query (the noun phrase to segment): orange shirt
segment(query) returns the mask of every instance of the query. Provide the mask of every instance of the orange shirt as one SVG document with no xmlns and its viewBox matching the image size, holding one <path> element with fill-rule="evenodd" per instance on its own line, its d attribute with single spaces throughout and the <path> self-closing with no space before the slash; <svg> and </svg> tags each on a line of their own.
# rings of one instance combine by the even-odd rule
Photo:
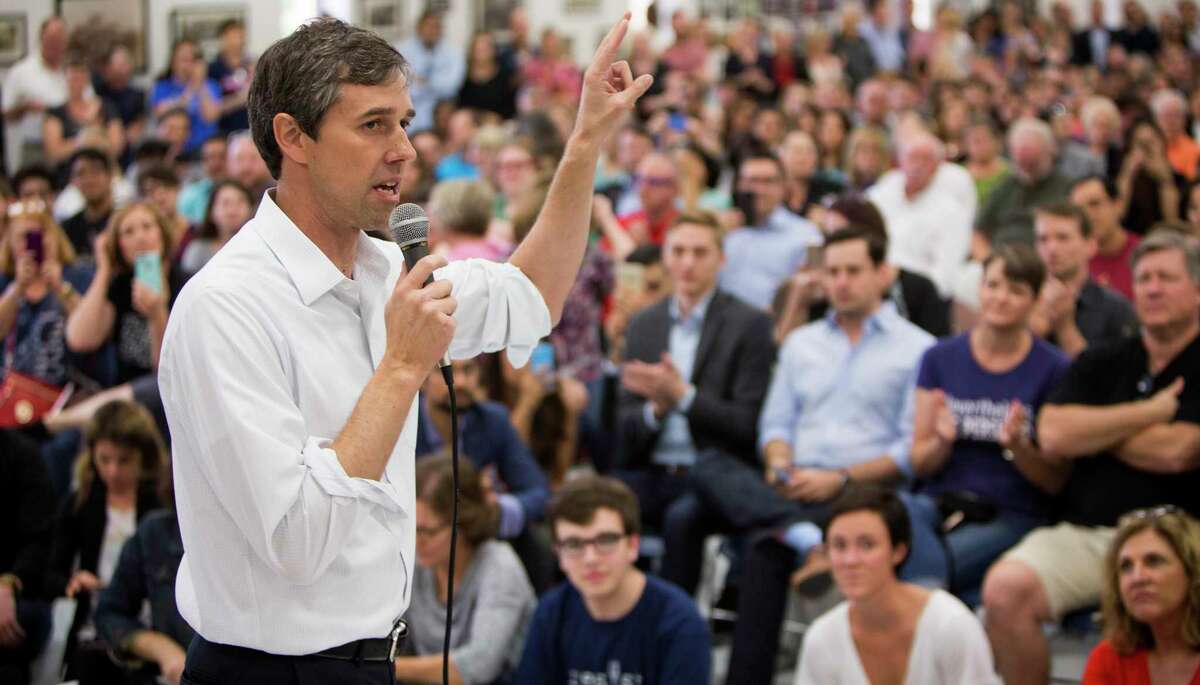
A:
<svg viewBox="0 0 1200 685">
<path fill-rule="evenodd" d="M 1183 176 L 1190 182 L 1196 180 L 1197 166 L 1200 162 L 1200 145 L 1194 139 L 1187 135 L 1181 135 L 1167 146 L 1166 153 L 1169 164 L 1175 171 Z"/>
</svg>

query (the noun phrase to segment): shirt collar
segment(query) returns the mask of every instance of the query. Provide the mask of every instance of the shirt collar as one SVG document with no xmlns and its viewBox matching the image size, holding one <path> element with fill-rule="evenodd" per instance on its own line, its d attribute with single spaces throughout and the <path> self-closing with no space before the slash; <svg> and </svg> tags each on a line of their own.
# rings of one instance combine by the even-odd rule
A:
<svg viewBox="0 0 1200 685">
<path fill-rule="evenodd" d="M 669 313 L 672 323 L 681 323 L 703 321 L 706 315 L 707 310 L 716 292 L 716 288 L 714 287 L 698 301 L 689 313 L 686 319 L 681 321 L 681 314 L 677 297 L 672 297 L 669 301 Z"/>
<path fill-rule="evenodd" d="M 348 280 L 332 262 L 275 203 L 273 189 L 265 192 L 253 222 L 254 228 L 284 267 L 300 295 L 302 301 L 307 307 L 342 282 Z M 389 263 L 381 248 L 360 230 L 354 268 L 356 274 L 372 279 L 385 280 L 389 269 Z"/>
<path fill-rule="evenodd" d="M 886 333 L 891 329 L 895 322 L 901 318 L 898 313 L 894 303 L 889 300 L 884 300 L 876 310 L 864 321 L 863 330 L 864 334 L 876 332 Z M 836 310 L 830 306 L 825 315 L 825 322 L 832 329 L 840 331 L 841 329 L 836 320 Z"/>
</svg>

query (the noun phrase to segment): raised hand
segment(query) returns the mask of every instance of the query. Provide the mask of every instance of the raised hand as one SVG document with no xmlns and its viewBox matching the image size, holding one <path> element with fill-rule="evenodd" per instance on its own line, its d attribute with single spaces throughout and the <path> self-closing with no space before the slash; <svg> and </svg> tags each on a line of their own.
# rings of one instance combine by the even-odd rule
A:
<svg viewBox="0 0 1200 685">
<path fill-rule="evenodd" d="M 636 102 L 648 89 L 653 81 L 653 77 L 647 74 L 634 79 L 629 64 L 625 61 L 615 61 L 618 50 L 628 30 L 630 13 L 626 12 L 622 19 L 615 25 L 601 42 L 590 64 L 584 74 L 580 104 L 573 133 L 600 144 L 609 136 L 628 112 L 632 111 Z"/>
</svg>

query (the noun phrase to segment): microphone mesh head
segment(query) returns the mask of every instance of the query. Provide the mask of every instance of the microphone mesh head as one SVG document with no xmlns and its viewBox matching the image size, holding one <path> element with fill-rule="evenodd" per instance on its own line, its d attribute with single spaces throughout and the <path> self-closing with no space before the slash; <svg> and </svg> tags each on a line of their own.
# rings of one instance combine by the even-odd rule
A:
<svg viewBox="0 0 1200 685">
<path fill-rule="evenodd" d="M 388 220 L 389 231 L 394 241 L 401 246 L 411 243 L 425 241 L 427 237 L 429 222 L 424 210 L 418 205 L 413 203 L 405 203 L 395 207 L 392 211 Z"/>
</svg>

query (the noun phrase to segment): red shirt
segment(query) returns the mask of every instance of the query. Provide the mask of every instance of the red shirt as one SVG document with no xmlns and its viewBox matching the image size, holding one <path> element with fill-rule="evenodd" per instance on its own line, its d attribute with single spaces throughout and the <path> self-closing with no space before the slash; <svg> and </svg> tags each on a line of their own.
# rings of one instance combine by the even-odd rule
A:
<svg viewBox="0 0 1200 685">
<path fill-rule="evenodd" d="M 663 244 L 667 230 L 675 219 L 679 212 L 674 208 L 670 208 L 658 221 L 650 223 L 645 210 L 640 210 L 618 217 L 618 221 L 625 230 L 632 233 L 631 228 L 638 224 L 645 224 L 645 240 L 638 236 L 634 236 L 639 244 L 647 242 L 657 245 Z"/>
<path fill-rule="evenodd" d="M 1129 655 L 1122 655 L 1105 639 L 1093 650 L 1088 659 L 1082 681 L 1082 685 L 1152 685 L 1149 670 L 1147 650 L 1139 650 Z M 1188 685 L 1200 685 L 1200 668 L 1189 681 Z"/>
<path fill-rule="evenodd" d="M 1120 252 L 1115 255 L 1107 256 L 1097 253 L 1089 262 L 1089 271 L 1092 277 L 1098 284 L 1111 289 L 1121 294 L 1131 302 L 1133 301 L 1133 284 L 1132 269 L 1130 260 L 1134 249 L 1140 241 L 1140 237 L 1126 231 L 1126 242 Z"/>
</svg>

